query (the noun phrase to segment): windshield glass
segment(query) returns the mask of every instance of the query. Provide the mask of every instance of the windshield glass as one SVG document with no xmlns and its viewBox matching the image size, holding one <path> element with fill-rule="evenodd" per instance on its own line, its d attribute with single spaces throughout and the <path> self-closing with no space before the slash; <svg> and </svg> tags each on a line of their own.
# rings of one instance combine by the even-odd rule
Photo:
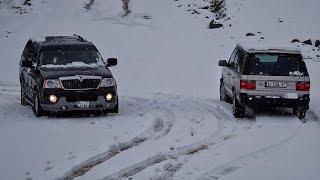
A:
<svg viewBox="0 0 320 180">
<path fill-rule="evenodd" d="M 252 54 L 249 56 L 245 70 L 245 74 L 248 75 L 255 75 L 276 76 L 304 76 L 308 75 L 305 64 L 302 60 L 302 56 L 301 55 L 293 54 L 270 54 L 261 53 L 257 54 Z"/>
<path fill-rule="evenodd" d="M 57 47 L 44 49 L 40 54 L 40 65 L 52 66 L 67 65 L 93 65 L 91 64 L 99 65 L 103 66 L 103 61 L 100 54 L 99 53 L 95 48 L 88 46 L 83 46 L 75 47 L 69 46 L 65 46 L 63 47 Z"/>
</svg>

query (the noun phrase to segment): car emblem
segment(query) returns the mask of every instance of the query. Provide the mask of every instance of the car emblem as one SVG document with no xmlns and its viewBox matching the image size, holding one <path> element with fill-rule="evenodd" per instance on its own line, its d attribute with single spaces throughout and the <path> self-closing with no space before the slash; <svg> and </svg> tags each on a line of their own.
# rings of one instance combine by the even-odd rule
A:
<svg viewBox="0 0 320 180">
<path fill-rule="evenodd" d="M 80 74 L 79 79 L 81 83 L 83 80 L 83 78 Z"/>
</svg>

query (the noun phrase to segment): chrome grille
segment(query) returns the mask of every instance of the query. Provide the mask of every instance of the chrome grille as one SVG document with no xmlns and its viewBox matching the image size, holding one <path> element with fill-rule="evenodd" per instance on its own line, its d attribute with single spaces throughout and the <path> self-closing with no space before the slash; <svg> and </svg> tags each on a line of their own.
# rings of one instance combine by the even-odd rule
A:
<svg viewBox="0 0 320 180">
<path fill-rule="evenodd" d="M 62 85 L 64 89 L 94 89 L 98 88 L 98 87 L 100 83 L 100 79 L 84 79 L 81 81 L 78 79 L 70 79 L 66 80 L 61 80 Z"/>
</svg>

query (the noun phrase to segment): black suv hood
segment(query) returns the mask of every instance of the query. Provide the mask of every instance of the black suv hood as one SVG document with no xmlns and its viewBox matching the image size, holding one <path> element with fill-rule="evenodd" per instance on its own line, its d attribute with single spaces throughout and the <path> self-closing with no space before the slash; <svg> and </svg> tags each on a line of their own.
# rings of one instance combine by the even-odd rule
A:
<svg viewBox="0 0 320 180">
<path fill-rule="evenodd" d="M 59 77 L 70 76 L 80 75 L 95 76 L 100 76 L 105 78 L 109 78 L 113 77 L 111 72 L 110 71 L 110 70 L 105 67 L 76 67 L 60 68 L 62 67 L 56 68 L 51 68 L 41 67 L 40 65 L 39 69 L 41 74 L 44 79 L 58 79 Z"/>
</svg>

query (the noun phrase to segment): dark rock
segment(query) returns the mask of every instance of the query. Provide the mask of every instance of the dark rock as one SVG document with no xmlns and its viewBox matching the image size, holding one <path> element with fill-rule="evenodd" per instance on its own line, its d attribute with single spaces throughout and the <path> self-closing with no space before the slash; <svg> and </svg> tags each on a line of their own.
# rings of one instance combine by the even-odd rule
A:
<svg viewBox="0 0 320 180">
<path fill-rule="evenodd" d="M 297 39 L 294 39 L 290 42 L 292 43 L 296 43 L 301 41 Z"/>
<path fill-rule="evenodd" d="M 257 32 L 259 34 L 263 34 L 261 32 Z"/>
<path fill-rule="evenodd" d="M 320 47 L 320 40 L 316 40 L 315 43 L 315 47 Z"/>
<path fill-rule="evenodd" d="M 151 19 L 151 17 L 146 15 L 142 17 L 147 20 Z"/>
<path fill-rule="evenodd" d="M 209 29 L 214 29 L 223 27 L 223 25 L 219 23 L 216 23 L 213 19 L 209 24 Z"/>
<path fill-rule="evenodd" d="M 193 10 L 192 14 L 200 14 L 197 10 Z"/>
<path fill-rule="evenodd" d="M 266 39 L 264 37 L 260 37 L 260 39 Z"/>
<path fill-rule="evenodd" d="M 247 33 L 246 36 L 255 36 L 255 34 L 251 33 Z"/>
<path fill-rule="evenodd" d="M 302 42 L 303 44 L 312 45 L 312 41 L 313 40 L 309 39 L 307 40 L 306 40 Z"/>
<path fill-rule="evenodd" d="M 320 57 L 320 55 L 316 55 L 316 57 Z"/>
<path fill-rule="evenodd" d="M 208 16 L 204 17 L 208 19 L 210 17 Z"/>
<path fill-rule="evenodd" d="M 202 7 L 199 9 L 209 9 L 209 6 L 204 6 L 206 7 Z"/>
</svg>

